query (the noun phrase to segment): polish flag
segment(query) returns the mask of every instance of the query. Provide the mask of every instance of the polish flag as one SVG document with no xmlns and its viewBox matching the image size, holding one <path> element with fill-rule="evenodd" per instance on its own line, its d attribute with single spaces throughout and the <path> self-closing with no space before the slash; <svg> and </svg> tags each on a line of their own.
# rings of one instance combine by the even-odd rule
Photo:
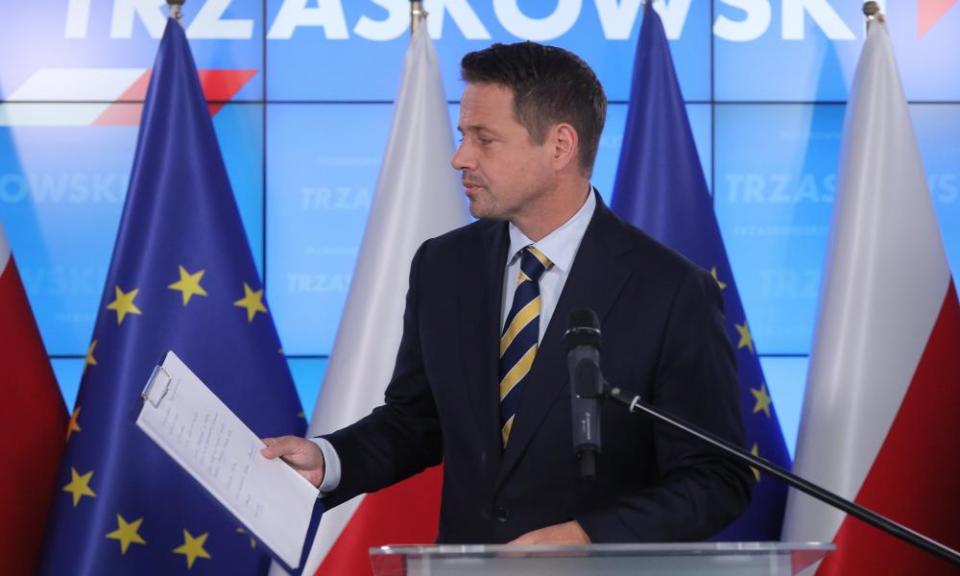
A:
<svg viewBox="0 0 960 576">
<path fill-rule="evenodd" d="M 392 374 L 401 337 L 403 313 L 411 260 L 422 242 L 467 223 L 467 210 L 457 174 L 449 164 L 453 153 L 453 136 L 435 50 L 423 20 L 411 39 L 406 55 L 399 95 L 374 200 L 322 390 L 316 404 L 308 436 L 323 435 L 355 422 L 383 403 L 386 386 Z M 353 499 L 325 512 L 303 572 L 325 575 L 370 575 L 369 547 L 391 544 L 432 544 L 437 537 L 442 469 L 436 466 L 385 490 Z"/>
<path fill-rule="evenodd" d="M 54 483 L 65 441 L 67 418 L 65 406 L 49 362 L 1 224 L 0 226 L 0 394 L 0 452 L 3 456 L 4 471 L 0 476 L 0 565 L 4 566 L 4 574 L 35 574 L 40 555 L 44 528 L 54 489 Z"/>
<path fill-rule="evenodd" d="M 871 23 L 855 76 L 846 114 L 839 183 L 794 470 L 802 476 L 955 549 L 960 545 L 960 310 L 887 30 L 881 19 Z M 833 541 L 838 549 L 820 564 L 817 574 L 957 574 L 957 567 L 903 542 L 792 489 L 789 495 L 783 537 L 785 541 Z"/>
</svg>

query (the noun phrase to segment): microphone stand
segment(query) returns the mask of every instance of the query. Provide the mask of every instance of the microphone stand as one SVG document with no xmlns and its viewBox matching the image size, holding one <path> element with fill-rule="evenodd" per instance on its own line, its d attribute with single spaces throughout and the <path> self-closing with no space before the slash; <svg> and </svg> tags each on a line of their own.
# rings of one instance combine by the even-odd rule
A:
<svg viewBox="0 0 960 576">
<path fill-rule="evenodd" d="M 960 566 L 960 553 L 924 535 L 853 502 L 845 499 L 780 467 L 767 460 L 754 455 L 738 446 L 657 409 L 644 401 L 639 395 L 635 395 L 620 388 L 611 386 L 606 380 L 602 380 L 603 395 L 627 407 L 630 413 L 641 411 L 659 420 L 688 433 L 721 450 L 736 460 L 746 462 L 773 475 L 795 488 L 813 497 L 910 544 L 955 564 Z"/>
</svg>

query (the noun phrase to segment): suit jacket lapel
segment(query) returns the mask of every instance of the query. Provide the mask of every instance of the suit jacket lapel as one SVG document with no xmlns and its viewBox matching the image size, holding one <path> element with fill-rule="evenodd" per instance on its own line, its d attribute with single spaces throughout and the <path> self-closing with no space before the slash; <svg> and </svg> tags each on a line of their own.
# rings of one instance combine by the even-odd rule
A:
<svg viewBox="0 0 960 576">
<path fill-rule="evenodd" d="M 509 238 L 506 222 L 490 224 L 480 236 L 481 241 L 471 246 L 468 253 L 458 263 L 458 291 L 461 338 L 461 355 L 465 369 L 464 375 L 469 402 L 476 417 L 476 423 L 483 451 L 487 453 L 487 461 L 494 465 L 493 471 L 499 463 L 501 454 L 499 415 L 498 377 L 499 339 L 503 279 Z"/>
<path fill-rule="evenodd" d="M 617 263 L 619 256 L 629 249 L 629 243 L 623 235 L 623 226 L 603 204 L 597 194 L 597 206 L 578 251 L 524 387 L 517 415 L 498 475 L 497 486 L 503 481 L 518 461 L 552 405 L 564 394 L 569 394 L 566 360 L 562 344 L 562 337 L 567 327 L 568 317 L 574 309 L 593 308 L 602 322 L 630 274 L 629 268 Z"/>
</svg>

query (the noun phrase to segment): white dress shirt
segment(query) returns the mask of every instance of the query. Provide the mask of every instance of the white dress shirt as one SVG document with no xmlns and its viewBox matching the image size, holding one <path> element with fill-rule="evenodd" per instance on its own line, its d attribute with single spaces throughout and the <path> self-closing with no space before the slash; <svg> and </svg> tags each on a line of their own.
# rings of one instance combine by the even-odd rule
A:
<svg viewBox="0 0 960 576">
<path fill-rule="evenodd" d="M 527 246 L 533 245 L 552 262 L 553 266 L 542 274 L 539 280 L 541 306 L 538 341 L 542 339 L 549 324 L 583 237 L 596 207 L 596 198 L 591 190 L 580 209 L 569 220 L 537 242 L 533 242 L 512 223 L 508 224 L 510 241 L 503 286 L 501 318 L 500 320 L 501 332 L 512 305 L 517 285 L 521 262 L 520 251 Z"/>
<path fill-rule="evenodd" d="M 581 207 L 569 220 L 537 242 L 532 242 L 512 223 L 508 224 L 510 242 L 504 278 L 500 325 L 501 331 L 513 301 L 520 268 L 520 251 L 531 243 L 552 262 L 553 266 L 542 274 L 539 280 L 541 307 L 538 341 L 542 339 L 549 324 L 579 247 L 596 207 L 596 199 L 592 188 Z M 319 488 L 321 496 L 334 490 L 339 484 L 341 476 L 341 465 L 339 457 L 331 444 L 323 438 L 312 438 L 322 451 L 325 462 L 325 475 Z"/>
</svg>

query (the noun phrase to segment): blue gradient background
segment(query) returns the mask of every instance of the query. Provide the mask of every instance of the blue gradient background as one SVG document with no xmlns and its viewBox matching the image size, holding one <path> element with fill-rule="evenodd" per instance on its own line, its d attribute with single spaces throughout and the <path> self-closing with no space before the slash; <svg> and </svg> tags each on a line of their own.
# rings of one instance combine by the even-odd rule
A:
<svg viewBox="0 0 960 576">
<path fill-rule="evenodd" d="M 328 39 L 328 27 L 300 26 L 289 39 L 267 39 L 283 1 L 232 0 L 221 18 L 251 20 L 250 38 L 190 40 L 199 68 L 255 69 L 257 73 L 213 119 L 252 249 L 265 280 L 268 301 L 308 416 L 318 393 L 352 274 L 388 133 L 408 35 L 401 29 L 387 41 L 366 40 L 358 32 L 361 20 L 384 21 L 391 14 L 384 6 L 406 11 L 406 0 L 325 2 L 342 10 L 347 39 Z M 670 0 L 668 10 L 688 9 L 671 45 L 694 134 L 759 354 L 791 451 L 796 437 L 834 190 L 845 102 L 865 32 L 858 2 L 825 0 L 855 39 L 829 39 L 811 15 L 803 17 L 803 40 L 784 40 L 784 0 L 770 0 L 770 21 L 755 39 L 739 43 L 713 34 L 714 23 L 722 17 L 739 23 L 754 16 L 721 0 Z M 136 127 L 60 127 L 0 126 L 0 214 L 68 406 L 73 403 L 119 221 L 137 134 Z M 960 76 L 952 72 L 960 68 L 960 5 L 948 11 L 922 39 L 917 34 L 917 2 L 889 2 L 888 21 L 952 269 L 960 270 Z M 0 53 L 17 56 L 0 58 L 0 106 L 40 68 L 151 67 L 158 42 L 135 17 L 130 38 L 110 38 L 114 11 L 129 0 L 91 0 L 86 37 L 65 39 L 69 1 L 47 0 L 26 3 L 0 0 Z M 549 41 L 577 52 L 596 70 L 612 100 L 593 181 L 608 201 L 621 145 L 632 64 L 641 15 L 629 1 L 584 0 L 571 29 Z M 455 121 L 462 87 L 457 68 L 462 54 L 497 41 L 517 41 L 487 2 L 477 0 L 433 1 L 434 20 L 442 16 L 442 35 L 435 39 L 449 104 L 447 112 Z M 450 13 L 453 5 L 469 6 L 491 39 L 468 39 Z M 605 38 L 598 5 L 619 6 L 626 14 L 618 23 L 630 32 L 617 40 Z M 547 18 L 558 5 L 576 5 L 574 0 L 516 0 L 517 7 L 530 18 Z M 206 4 L 198 0 L 186 3 L 184 22 L 189 26 Z"/>
</svg>

